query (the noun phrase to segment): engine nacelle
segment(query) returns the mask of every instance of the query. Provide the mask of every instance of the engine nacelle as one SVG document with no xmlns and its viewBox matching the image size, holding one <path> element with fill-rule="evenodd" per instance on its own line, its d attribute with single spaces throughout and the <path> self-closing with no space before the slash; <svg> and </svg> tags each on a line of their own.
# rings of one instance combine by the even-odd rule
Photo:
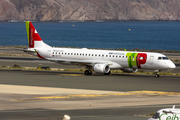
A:
<svg viewBox="0 0 180 120">
<path fill-rule="evenodd" d="M 128 73 L 134 73 L 138 71 L 138 69 L 132 68 L 125 68 L 121 69 L 123 72 Z"/>
<path fill-rule="evenodd" d="M 99 73 L 108 73 L 110 70 L 110 68 L 108 64 L 95 64 L 93 67 L 94 72 Z"/>
</svg>

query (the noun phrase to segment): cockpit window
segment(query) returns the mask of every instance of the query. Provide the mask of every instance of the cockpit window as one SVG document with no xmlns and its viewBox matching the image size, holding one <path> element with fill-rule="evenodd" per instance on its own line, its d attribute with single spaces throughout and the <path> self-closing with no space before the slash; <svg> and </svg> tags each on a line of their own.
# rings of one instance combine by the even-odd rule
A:
<svg viewBox="0 0 180 120">
<path fill-rule="evenodd" d="M 158 57 L 158 60 L 170 60 L 166 57 Z"/>
<path fill-rule="evenodd" d="M 163 60 L 170 60 L 166 57 L 163 57 Z"/>
<path fill-rule="evenodd" d="M 158 57 L 158 60 L 162 60 L 162 57 Z"/>
<path fill-rule="evenodd" d="M 160 117 L 158 112 L 156 112 L 152 118 L 156 119 Z"/>
</svg>

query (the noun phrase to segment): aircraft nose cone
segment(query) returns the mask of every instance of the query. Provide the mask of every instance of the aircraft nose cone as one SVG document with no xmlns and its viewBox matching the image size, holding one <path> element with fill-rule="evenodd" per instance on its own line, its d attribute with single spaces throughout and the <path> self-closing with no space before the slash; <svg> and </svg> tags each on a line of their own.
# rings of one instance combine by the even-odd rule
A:
<svg viewBox="0 0 180 120">
<path fill-rule="evenodd" d="M 173 69 L 177 68 L 176 67 L 176 65 L 172 62 L 171 61 L 168 65 L 168 68 Z"/>
</svg>

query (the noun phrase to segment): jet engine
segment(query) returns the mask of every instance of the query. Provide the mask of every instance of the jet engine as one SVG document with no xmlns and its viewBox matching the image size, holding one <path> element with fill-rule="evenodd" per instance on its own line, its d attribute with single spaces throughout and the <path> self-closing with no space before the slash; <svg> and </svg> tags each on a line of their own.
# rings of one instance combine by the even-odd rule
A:
<svg viewBox="0 0 180 120">
<path fill-rule="evenodd" d="M 108 64 L 95 64 L 93 67 L 94 72 L 99 73 L 108 73 L 110 70 L 110 68 Z"/>
<path fill-rule="evenodd" d="M 138 69 L 132 68 L 125 68 L 121 69 L 123 72 L 128 73 L 134 73 L 138 71 Z"/>
</svg>

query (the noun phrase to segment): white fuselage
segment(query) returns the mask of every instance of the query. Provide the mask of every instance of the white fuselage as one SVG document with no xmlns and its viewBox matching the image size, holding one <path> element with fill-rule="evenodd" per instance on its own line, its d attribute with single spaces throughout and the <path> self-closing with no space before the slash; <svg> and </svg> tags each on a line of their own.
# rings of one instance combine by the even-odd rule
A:
<svg viewBox="0 0 180 120">
<path fill-rule="evenodd" d="M 96 50 L 84 48 L 80 49 L 62 48 L 51 48 L 47 49 L 41 48 L 39 49 L 37 49 L 40 55 L 41 55 L 46 59 L 59 60 L 63 60 L 68 62 L 62 62 L 62 64 L 72 64 L 74 63 L 70 60 L 81 61 L 85 62 L 86 61 L 94 63 L 108 63 L 111 70 L 112 69 L 132 68 L 143 69 L 162 70 L 172 69 L 176 67 L 175 66 L 173 62 L 168 59 L 164 59 L 163 58 L 163 57 L 166 58 L 166 56 L 162 54 L 156 53 L 144 52 L 124 51 L 103 50 Z M 139 59 L 140 65 L 136 65 L 138 64 L 137 56 L 131 55 L 127 55 L 130 54 L 139 54 L 146 55 L 148 56 L 144 57 L 139 56 Z M 146 62 L 142 62 L 142 63 L 140 62 L 144 60 Z M 161 59 L 157 59 L 160 57 L 163 59 Z M 134 62 L 134 66 L 129 64 L 133 64 Z"/>
<path fill-rule="evenodd" d="M 180 118 L 180 109 L 178 108 L 164 108 L 166 109 L 162 109 L 156 112 L 153 117 L 148 119 L 149 120 L 179 120 Z"/>
</svg>

